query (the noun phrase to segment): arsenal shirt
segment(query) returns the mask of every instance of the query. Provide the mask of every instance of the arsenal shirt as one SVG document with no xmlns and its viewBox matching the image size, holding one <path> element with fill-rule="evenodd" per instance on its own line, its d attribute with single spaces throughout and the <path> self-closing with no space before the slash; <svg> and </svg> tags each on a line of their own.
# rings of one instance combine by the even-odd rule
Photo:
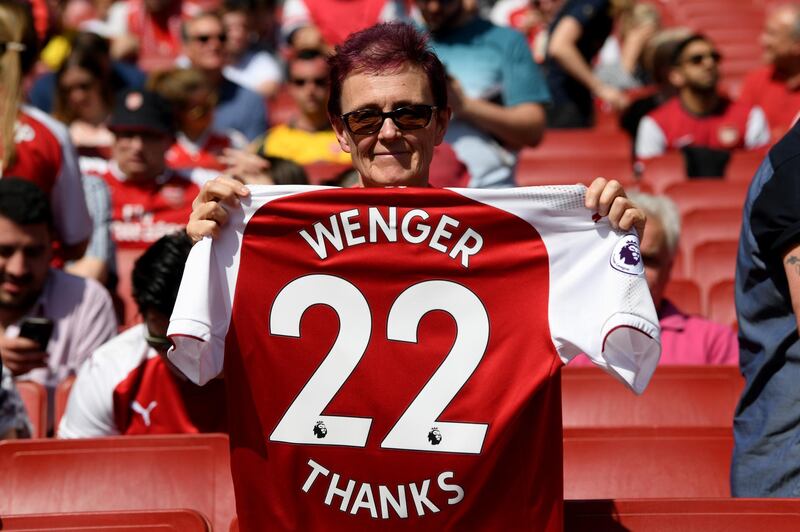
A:
<svg viewBox="0 0 800 532">
<path fill-rule="evenodd" d="M 646 283 L 636 234 L 619 232 L 584 207 L 585 186 L 537 187 L 497 190 L 398 188 L 366 189 L 287 186 L 253 188 L 216 239 L 199 242 L 191 251 L 168 332 L 176 347 L 169 357 L 191 380 L 203 384 L 224 370 L 227 387 L 233 475 L 240 526 L 243 530 L 353 530 L 380 527 L 387 529 L 558 530 L 562 528 L 562 452 L 560 367 L 581 352 L 639 393 L 645 388 L 660 354 L 658 322 Z"/>
</svg>

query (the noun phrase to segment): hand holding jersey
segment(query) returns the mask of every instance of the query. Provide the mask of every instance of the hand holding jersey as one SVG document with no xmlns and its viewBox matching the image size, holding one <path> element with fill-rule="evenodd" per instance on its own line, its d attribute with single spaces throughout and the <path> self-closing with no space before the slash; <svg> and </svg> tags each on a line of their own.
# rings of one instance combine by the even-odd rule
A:
<svg viewBox="0 0 800 532">
<path fill-rule="evenodd" d="M 658 321 L 645 281 L 637 236 L 626 232 L 644 227 L 644 214 L 630 203 L 618 182 L 599 178 L 589 187 L 536 187 L 490 191 L 425 189 L 433 146 L 440 142 L 450 117 L 443 69 L 431 52 L 402 48 L 421 39 L 405 25 L 382 25 L 351 36 L 333 59 L 329 112 L 342 148 L 351 153 L 364 189 L 345 190 L 322 187 L 246 187 L 229 178 L 208 182 L 198 195 L 187 231 L 197 243 L 191 252 L 168 333 L 176 347 L 169 357 L 193 382 L 206 382 L 225 368 L 231 419 L 232 465 L 240 529 L 358 529 L 374 527 L 378 518 L 384 529 L 562 529 L 562 483 L 559 367 L 581 352 L 640 394 L 655 368 L 660 351 Z"/>
</svg>

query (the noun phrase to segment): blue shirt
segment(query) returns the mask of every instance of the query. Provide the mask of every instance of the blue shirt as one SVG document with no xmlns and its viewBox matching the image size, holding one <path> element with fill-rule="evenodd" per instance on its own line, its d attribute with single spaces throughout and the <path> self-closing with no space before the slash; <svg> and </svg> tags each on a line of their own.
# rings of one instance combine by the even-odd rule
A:
<svg viewBox="0 0 800 532">
<path fill-rule="evenodd" d="M 444 33 L 437 33 L 431 36 L 431 46 L 451 76 L 458 80 L 467 95 L 474 98 L 482 98 L 507 107 L 525 103 L 545 103 L 549 101 L 549 95 L 545 81 L 533 59 L 525 38 L 519 33 L 511 29 L 497 26 L 482 18 L 476 17 L 464 25 Z M 452 145 L 460 160 L 465 163 L 471 176 L 471 186 L 489 188 L 514 186 L 513 173 L 517 155 L 505 148 L 489 134 L 454 116 L 444 140 Z"/>
<path fill-rule="evenodd" d="M 228 80 L 223 78 L 220 84 L 218 95 L 219 99 L 214 112 L 213 128 L 219 131 L 223 131 L 227 129 L 233 129 L 240 132 L 251 141 L 266 131 L 268 127 L 266 104 L 264 98 L 254 92 Z"/>
<path fill-rule="evenodd" d="M 746 198 L 737 262 L 735 297 L 739 327 L 740 363 L 746 384 L 734 418 L 735 446 L 731 473 L 732 495 L 748 497 L 800 497 L 800 342 L 783 262 L 783 253 L 800 243 L 800 126 L 796 125 L 769 152 L 753 179 Z"/>
</svg>

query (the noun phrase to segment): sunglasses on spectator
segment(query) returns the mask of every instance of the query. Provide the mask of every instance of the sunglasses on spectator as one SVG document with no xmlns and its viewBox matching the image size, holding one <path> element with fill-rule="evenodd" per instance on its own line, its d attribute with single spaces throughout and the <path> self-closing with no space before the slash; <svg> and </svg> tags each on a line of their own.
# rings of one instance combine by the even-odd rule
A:
<svg viewBox="0 0 800 532">
<path fill-rule="evenodd" d="M 217 40 L 221 43 L 225 43 L 227 39 L 227 35 L 224 33 L 217 34 L 201 34 L 190 36 L 191 40 L 206 44 L 213 39 Z"/>
<path fill-rule="evenodd" d="M 691 55 L 686 58 L 681 62 L 685 63 L 689 63 L 696 66 L 700 65 L 707 59 L 711 59 L 715 63 L 719 63 L 722 58 L 721 54 L 715 51 L 710 53 L 704 54 L 697 54 Z"/>
<path fill-rule="evenodd" d="M 94 81 L 88 81 L 84 82 L 80 82 L 68 85 L 63 85 L 60 87 L 62 91 L 66 93 L 70 93 L 74 91 L 81 91 L 85 92 L 91 90 L 94 85 Z"/>
<path fill-rule="evenodd" d="M 323 88 L 328 86 L 328 77 L 321 77 L 319 78 L 293 78 L 290 80 L 292 84 L 298 87 L 301 87 L 307 84 L 313 84 L 319 88 Z"/>
<path fill-rule="evenodd" d="M 0 55 L 4 55 L 8 50 L 19 52 L 25 51 L 26 47 L 24 44 L 17 42 L 0 42 Z"/>
<path fill-rule="evenodd" d="M 391 118 L 397 128 L 406 131 L 426 128 L 429 124 L 434 112 L 437 108 L 433 106 L 420 104 L 402 107 L 388 112 L 383 112 L 376 109 L 364 109 L 354 111 L 341 115 L 341 119 L 350 133 L 363 135 L 372 134 L 380 130 L 386 118 Z"/>
</svg>

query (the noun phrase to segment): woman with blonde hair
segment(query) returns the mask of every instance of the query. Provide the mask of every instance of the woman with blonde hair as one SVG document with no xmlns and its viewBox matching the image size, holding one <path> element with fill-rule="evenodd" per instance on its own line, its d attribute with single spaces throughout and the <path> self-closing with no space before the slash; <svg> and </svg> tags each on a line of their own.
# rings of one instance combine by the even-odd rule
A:
<svg viewBox="0 0 800 532">
<path fill-rule="evenodd" d="M 61 246 L 61 254 L 64 259 L 77 259 L 83 255 L 92 230 L 92 222 L 87 209 L 77 158 L 65 127 L 47 114 L 21 104 L 21 88 L 23 80 L 35 64 L 38 48 L 29 4 L 20 0 L 0 0 L 0 111 L 0 155 L 2 176 L 15 176 L 34 182 L 49 195 L 55 227 Z"/>
<path fill-rule="evenodd" d="M 157 93 L 169 103 L 175 119 L 176 140 L 166 155 L 167 165 L 172 169 L 183 173 L 199 185 L 216 176 L 227 167 L 220 159 L 227 149 L 243 149 L 248 142 L 244 136 L 233 130 L 218 131 L 212 128 L 216 99 L 213 87 L 201 70 L 193 68 L 170 70 L 153 74 L 148 81 L 148 89 Z"/>
</svg>

